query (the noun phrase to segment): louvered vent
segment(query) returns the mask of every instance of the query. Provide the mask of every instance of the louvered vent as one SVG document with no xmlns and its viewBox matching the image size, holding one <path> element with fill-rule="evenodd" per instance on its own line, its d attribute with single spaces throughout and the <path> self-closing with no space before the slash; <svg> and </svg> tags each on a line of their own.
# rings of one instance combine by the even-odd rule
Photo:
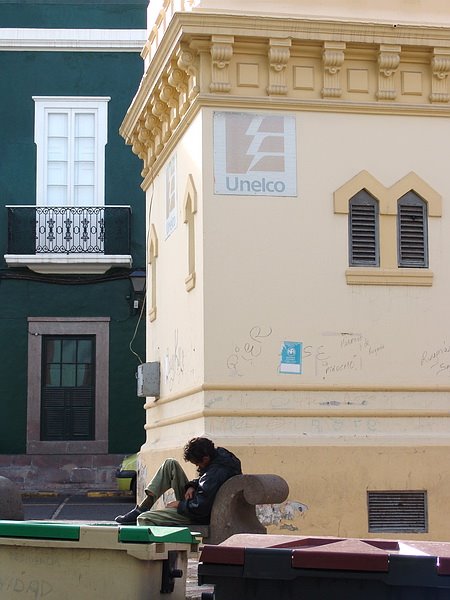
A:
<svg viewBox="0 0 450 600">
<path fill-rule="evenodd" d="M 428 267 L 427 246 L 427 215 L 425 202 L 414 193 L 410 192 L 399 201 L 398 210 L 399 261 L 399 266 L 406 267 Z"/>
<path fill-rule="evenodd" d="M 414 533 L 427 532 L 428 528 L 427 519 L 427 491 L 368 491 L 368 508 L 369 532 L 405 532 Z"/>
<path fill-rule="evenodd" d="M 349 220 L 350 254 L 350 266 L 378 266 L 379 262 L 378 253 L 378 205 L 375 199 L 366 192 L 362 191 L 350 201 Z"/>
</svg>

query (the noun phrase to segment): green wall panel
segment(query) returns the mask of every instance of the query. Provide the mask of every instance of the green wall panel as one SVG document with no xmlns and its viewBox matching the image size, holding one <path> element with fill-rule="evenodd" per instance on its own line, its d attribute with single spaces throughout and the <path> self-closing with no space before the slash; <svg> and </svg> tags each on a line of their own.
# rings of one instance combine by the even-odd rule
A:
<svg viewBox="0 0 450 600">
<path fill-rule="evenodd" d="M 142 399 L 136 397 L 136 371 L 139 361 L 129 347 L 139 317 L 132 308 L 130 302 L 131 285 L 128 279 L 81 285 L 61 285 L 25 280 L 10 280 L 0 279 L 0 303 L 2 307 L 0 319 L 1 339 L 14 341 L 10 344 L 3 343 L 0 348 L 0 401 L 2 412 L 0 423 L 0 454 L 25 453 L 26 441 L 28 316 L 74 317 L 93 316 L 110 317 L 110 453 L 127 453 L 136 451 L 143 442 L 145 418 Z M 141 357 L 145 357 L 145 327 L 141 322 L 133 346 L 134 351 Z"/>
<path fill-rule="evenodd" d="M 108 142 L 106 147 L 105 194 L 105 204 L 124 204 L 132 206 L 132 252 L 135 266 L 143 266 L 145 262 L 145 198 L 140 186 L 141 162 L 131 151 L 118 132 L 121 123 L 138 87 L 142 74 L 142 60 L 139 55 L 131 53 L 0 52 L 0 72 L 4 81 L 14 81 L 14 94 L 0 100 L 0 121 L 2 125 L 2 135 L 0 139 L 0 154 L 2 161 L 0 172 L 0 204 L 35 204 L 36 190 L 36 148 L 34 142 L 34 105 L 33 96 L 111 96 L 108 105 Z M 0 228 L 0 247 L 6 252 L 6 226 Z"/>
<path fill-rule="evenodd" d="M 146 23 L 146 16 L 147 0 L 136 0 L 128 2 L 119 2 L 115 0 L 92 1 L 88 0 L 67 1 L 61 0 L 56 1 L 48 0 L 0 0 L 0 22 L 2 27 L 9 28 L 84 28 L 115 29 L 119 28 L 130 29 L 145 29 Z"/>
<path fill-rule="evenodd" d="M 108 279 L 100 283 L 62 285 L 56 277 L 37 276 L 20 269 L 8 269 L 2 257 L 7 252 L 7 226 L 5 205 L 35 204 L 36 190 L 36 148 L 34 142 L 34 96 L 109 96 L 108 113 L 108 142 L 106 147 L 105 204 L 132 205 L 132 252 L 134 268 L 145 266 L 145 196 L 140 187 L 140 162 L 117 132 L 141 80 L 143 63 L 138 53 L 98 52 L 16 52 L 1 51 L 0 56 L 0 71 L 5 88 L 11 91 L 0 98 L 0 121 L 2 125 L 0 140 L 0 211 L 0 338 L 3 342 L 0 351 L 0 454 L 20 454 L 26 451 L 28 338 L 27 316 L 69 317 L 88 316 L 110 317 L 110 398 L 109 451 L 114 454 L 135 452 L 143 442 L 145 418 L 142 399 L 137 398 L 135 373 L 139 360 L 131 353 L 129 346 L 138 318 L 130 305 L 131 286 L 128 278 L 120 278 L 124 271 L 111 272 L 118 280 Z M 66 3 L 34 2 L 4 2 L 0 1 L 0 25 L 4 27 L 62 27 L 60 19 L 70 17 L 70 27 L 144 27 L 146 2 L 119 3 L 109 2 Z M 135 352 L 145 359 L 145 325 L 141 322 L 133 346 Z M 91 17 L 98 13 L 98 22 L 93 23 Z M 74 18 L 79 10 L 79 22 Z M 28 280 L 27 275 L 39 280 Z"/>
</svg>

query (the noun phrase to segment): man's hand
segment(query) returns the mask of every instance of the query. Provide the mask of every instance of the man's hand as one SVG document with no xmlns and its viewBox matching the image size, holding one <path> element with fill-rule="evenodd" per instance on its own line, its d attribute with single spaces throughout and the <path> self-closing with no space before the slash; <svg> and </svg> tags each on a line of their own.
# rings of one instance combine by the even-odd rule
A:
<svg viewBox="0 0 450 600">
<path fill-rule="evenodd" d="M 189 500 L 193 497 L 195 492 L 195 488 L 191 486 L 192 487 L 188 487 L 185 493 L 185 497 L 184 495 L 185 500 Z"/>
<path fill-rule="evenodd" d="M 166 508 L 177 508 L 179 504 L 179 501 L 173 501 L 166 504 Z"/>
</svg>

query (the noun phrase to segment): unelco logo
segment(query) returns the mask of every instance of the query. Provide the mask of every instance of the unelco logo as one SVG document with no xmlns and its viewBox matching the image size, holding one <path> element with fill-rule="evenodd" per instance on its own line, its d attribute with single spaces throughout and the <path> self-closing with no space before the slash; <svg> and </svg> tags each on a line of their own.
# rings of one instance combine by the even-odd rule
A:
<svg viewBox="0 0 450 600">
<path fill-rule="evenodd" d="M 293 116 L 244 113 L 214 113 L 214 148 L 215 194 L 292 196 L 296 194 L 296 157 L 295 120 Z"/>
</svg>

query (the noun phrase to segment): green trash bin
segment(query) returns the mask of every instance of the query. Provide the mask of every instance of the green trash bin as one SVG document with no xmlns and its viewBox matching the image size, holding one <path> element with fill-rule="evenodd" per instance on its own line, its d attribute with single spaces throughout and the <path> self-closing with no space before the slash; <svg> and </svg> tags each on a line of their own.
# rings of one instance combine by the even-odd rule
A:
<svg viewBox="0 0 450 600">
<path fill-rule="evenodd" d="M 103 600 L 151 600 L 156 599 L 185 600 L 188 557 L 197 557 L 200 539 L 186 528 L 88 525 L 34 522 L 0 521 L 0 599 L 5 600 Z"/>
<path fill-rule="evenodd" d="M 365 540 L 325 537 L 263 536 L 249 536 L 241 534 L 230 538 L 218 546 L 205 546 L 201 553 L 198 571 L 200 585 L 213 584 L 215 588 L 214 594 L 203 593 L 202 600 L 299 600 L 450 600 L 450 543 L 414 542 L 369 539 Z"/>
</svg>

